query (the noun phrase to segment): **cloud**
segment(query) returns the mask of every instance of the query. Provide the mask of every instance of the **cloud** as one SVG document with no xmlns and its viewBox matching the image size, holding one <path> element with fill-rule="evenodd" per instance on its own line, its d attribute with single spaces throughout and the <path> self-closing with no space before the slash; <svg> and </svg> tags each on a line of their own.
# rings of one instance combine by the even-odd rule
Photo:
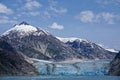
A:
<svg viewBox="0 0 120 80">
<path fill-rule="evenodd" d="M 120 15 L 117 15 L 107 12 L 95 13 L 89 10 L 84 11 L 80 12 L 80 14 L 75 17 L 75 18 L 80 20 L 81 22 L 86 23 L 101 23 L 114 24 L 117 19 L 118 21 L 118 18 L 116 18 Z"/>
<path fill-rule="evenodd" d="M 56 13 L 63 14 L 67 12 L 67 9 L 65 8 L 60 8 L 58 9 L 54 6 L 50 6 L 50 10 L 55 12 Z"/>
<path fill-rule="evenodd" d="M 37 12 L 30 12 L 29 15 L 36 16 L 38 16 L 40 13 L 36 11 Z"/>
<path fill-rule="evenodd" d="M 63 14 L 67 13 L 68 9 L 67 11 L 67 8 L 64 8 L 60 6 L 58 6 L 58 2 L 54 0 L 50 0 L 48 1 L 49 5 L 48 11 L 49 9 L 49 11 L 54 12 L 58 14 Z"/>
<path fill-rule="evenodd" d="M 120 4 L 120 0 L 97 0 L 96 2 L 100 4 L 106 5 L 111 4 Z"/>
<path fill-rule="evenodd" d="M 101 16 L 104 20 L 106 22 L 109 24 L 114 24 L 114 18 L 117 16 L 110 13 L 102 13 Z"/>
<path fill-rule="evenodd" d="M 9 23 L 14 24 L 18 22 L 16 20 L 12 20 L 10 19 L 6 16 L 0 16 L 0 24 L 7 24 Z"/>
<path fill-rule="evenodd" d="M 31 16 L 35 16 L 33 17 L 40 15 L 40 12 L 36 11 L 32 12 L 34 11 L 29 11 L 27 12 L 21 12 L 21 13 L 17 15 L 17 17 L 21 17 L 22 15 Z"/>
<path fill-rule="evenodd" d="M 93 12 L 88 10 L 89 11 L 85 11 L 81 12 L 79 16 L 75 18 L 77 18 L 81 20 L 81 21 L 86 23 L 91 22 L 89 23 L 93 22 L 94 14 Z"/>
<path fill-rule="evenodd" d="M 37 10 L 39 9 L 40 7 L 42 7 L 42 4 L 36 0 L 26 0 L 26 1 L 21 1 L 21 0 L 18 0 L 18 2 L 24 5 L 17 9 L 21 13 L 17 14 L 17 17 L 19 17 L 20 18 L 21 16 L 31 16 L 31 17 L 34 16 L 34 17 L 40 15 L 40 11 Z M 24 4 L 23 3 L 24 3 Z"/>
<path fill-rule="evenodd" d="M 120 0 L 98 0 L 94 1 L 99 5 L 102 7 L 100 8 L 108 9 L 108 7 L 111 8 L 114 6 L 115 6 L 119 7 L 120 3 Z M 112 6 L 111 7 L 111 5 L 112 5 Z"/>
<path fill-rule="evenodd" d="M 61 30 L 65 28 L 64 27 L 63 25 L 60 25 L 55 22 L 51 25 L 52 30 L 53 29 Z"/>
<path fill-rule="evenodd" d="M 26 5 L 25 3 L 25 8 L 29 10 L 33 10 L 33 9 L 42 7 L 42 4 L 38 2 L 35 0 L 27 0 Z"/>
<path fill-rule="evenodd" d="M 8 8 L 8 7 L 1 3 L 0 4 L 0 13 L 7 14 L 12 14 L 13 13 L 12 9 Z"/>
<path fill-rule="evenodd" d="M 44 15 L 48 17 L 49 18 L 51 18 L 51 14 L 47 11 L 44 11 Z"/>
<path fill-rule="evenodd" d="M 17 14 L 17 17 L 21 18 L 20 17 L 25 15 L 26 16 L 35 16 L 33 17 L 38 16 L 42 18 L 47 19 L 53 17 L 57 17 L 63 14 L 67 13 L 68 9 L 67 11 L 67 8 L 64 8 L 58 5 L 58 2 L 55 0 L 50 0 L 46 1 L 48 2 L 46 5 L 42 4 L 37 0 L 30 0 L 22 1 L 20 0 L 19 2 L 20 4 L 24 3 L 22 7 L 21 5 L 21 7 L 17 9 L 20 13 Z M 39 9 L 40 7 L 41 9 L 42 10 Z M 42 7 L 43 6 L 45 7 Z"/>
</svg>

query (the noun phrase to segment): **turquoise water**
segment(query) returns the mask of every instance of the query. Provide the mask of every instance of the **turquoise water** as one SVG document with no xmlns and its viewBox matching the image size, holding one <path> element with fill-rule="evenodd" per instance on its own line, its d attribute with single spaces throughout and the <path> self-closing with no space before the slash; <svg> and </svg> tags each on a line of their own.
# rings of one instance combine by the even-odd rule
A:
<svg viewBox="0 0 120 80">
<path fill-rule="evenodd" d="M 28 77 L 24 76 L 15 76 L 17 77 L 13 76 L 15 77 L 0 77 L 0 80 L 120 80 L 120 77 L 114 76 L 35 76 L 33 77 L 31 76 L 32 77 L 28 76 L 30 77 L 26 76 Z"/>
</svg>

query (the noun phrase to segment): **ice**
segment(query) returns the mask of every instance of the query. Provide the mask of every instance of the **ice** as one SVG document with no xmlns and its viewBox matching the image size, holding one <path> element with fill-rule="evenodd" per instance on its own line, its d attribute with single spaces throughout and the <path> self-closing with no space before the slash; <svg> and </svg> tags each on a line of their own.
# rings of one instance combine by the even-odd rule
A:
<svg viewBox="0 0 120 80">
<path fill-rule="evenodd" d="M 91 75 L 103 75 L 107 74 L 107 73 L 109 69 L 109 65 L 108 65 L 111 60 L 91 60 L 91 61 L 75 62 L 67 62 L 65 63 L 61 62 L 55 63 L 57 62 L 51 62 L 43 61 L 42 63 L 42 61 L 34 63 L 34 66 L 38 69 L 42 76 L 43 75 L 82 75 L 86 76 Z"/>
</svg>

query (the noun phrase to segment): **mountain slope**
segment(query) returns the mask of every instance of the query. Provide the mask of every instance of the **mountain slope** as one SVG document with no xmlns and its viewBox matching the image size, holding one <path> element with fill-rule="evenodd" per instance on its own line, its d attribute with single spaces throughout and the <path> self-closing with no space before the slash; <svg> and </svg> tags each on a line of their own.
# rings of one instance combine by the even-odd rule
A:
<svg viewBox="0 0 120 80">
<path fill-rule="evenodd" d="M 8 43 L 0 38 L 0 76 L 7 75 L 7 76 L 10 75 L 38 75 L 38 73 L 34 67 L 33 68 L 32 64 L 28 63 L 22 55 L 14 50 Z"/>
<path fill-rule="evenodd" d="M 14 27 L 10 29 L 4 33 L 2 34 L 2 38 L 10 44 L 17 50 L 31 58 L 44 59 L 44 60 L 61 61 L 65 60 L 82 59 L 111 59 L 115 56 L 114 52 L 110 52 L 97 45 L 94 43 L 88 41 L 84 39 L 73 38 L 68 41 L 66 41 L 70 38 L 61 38 L 63 39 L 57 37 L 57 38 L 52 35 L 46 31 L 43 30 L 39 28 L 32 26 L 25 22 L 23 22 L 19 24 L 14 26 Z M 64 42 L 61 41 L 64 39 Z"/>
<path fill-rule="evenodd" d="M 57 37 L 57 38 L 65 43 L 73 48 L 76 52 L 80 52 L 82 55 L 83 56 L 88 59 L 113 59 L 116 54 L 116 52 L 111 52 L 103 48 L 96 44 L 84 39 L 76 38 L 63 38 Z"/>
<path fill-rule="evenodd" d="M 4 33 L 3 32 L 2 38 L 10 44 L 19 51 L 32 58 L 42 59 L 49 60 L 59 61 L 69 59 L 77 58 L 81 59 L 85 57 L 82 57 L 80 53 L 76 53 L 71 47 L 65 44 L 59 40 L 58 39 L 47 32 L 38 28 L 32 26 L 25 22 L 23 22 L 19 24 L 14 26 L 12 29 L 10 29 Z M 26 31 L 27 27 L 29 30 L 28 32 L 28 30 Z"/>
<path fill-rule="evenodd" d="M 112 61 L 111 64 L 110 62 L 111 67 L 108 74 L 114 76 L 120 76 L 120 51 Z"/>
</svg>

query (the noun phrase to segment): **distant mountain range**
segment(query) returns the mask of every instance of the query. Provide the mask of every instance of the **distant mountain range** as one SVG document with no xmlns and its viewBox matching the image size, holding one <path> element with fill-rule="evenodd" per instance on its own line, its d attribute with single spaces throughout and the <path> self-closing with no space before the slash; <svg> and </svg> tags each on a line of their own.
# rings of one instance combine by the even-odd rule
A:
<svg viewBox="0 0 120 80">
<path fill-rule="evenodd" d="M 80 40 L 78 41 L 82 42 L 85 41 L 83 42 L 93 43 L 85 39 L 77 38 L 73 37 L 67 38 L 57 37 L 59 40 L 65 43 L 70 42 L 74 42 L 76 40 Z M 94 43 L 97 45 L 100 47 L 101 47 L 110 52 L 118 53 L 119 51 L 115 49 L 107 48 L 106 49 L 103 45 L 99 44 L 98 44 Z"/>
<path fill-rule="evenodd" d="M 22 53 L 31 58 L 35 58 L 39 59 L 55 61 L 61 61 L 65 60 L 80 59 L 111 59 L 116 55 L 115 53 L 117 52 L 111 52 L 107 50 L 106 50 L 98 45 L 89 41 L 81 39 L 76 38 L 68 40 L 68 41 L 65 39 L 56 37 L 46 31 L 41 29 L 37 27 L 35 27 L 31 25 L 26 22 L 23 22 L 19 24 L 14 26 L 14 27 L 8 30 L 4 33 L 2 35 L 2 39 L 3 39 L 7 42 L 14 48 L 18 51 Z"/>
<path fill-rule="evenodd" d="M 59 40 L 72 47 L 76 52 L 80 52 L 85 58 L 90 59 L 108 59 L 106 58 L 110 59 L 113 58 L 113 54 L 116 53 L 118 53 L 118 51 L 116 50 L 113 51 L 113 49 L 111 50 L 112 49 L 109 50 L 104 48 L 100 46 L 85 39 L 75 38 L 63 38 L 57 37 Z"/>
</svg>

